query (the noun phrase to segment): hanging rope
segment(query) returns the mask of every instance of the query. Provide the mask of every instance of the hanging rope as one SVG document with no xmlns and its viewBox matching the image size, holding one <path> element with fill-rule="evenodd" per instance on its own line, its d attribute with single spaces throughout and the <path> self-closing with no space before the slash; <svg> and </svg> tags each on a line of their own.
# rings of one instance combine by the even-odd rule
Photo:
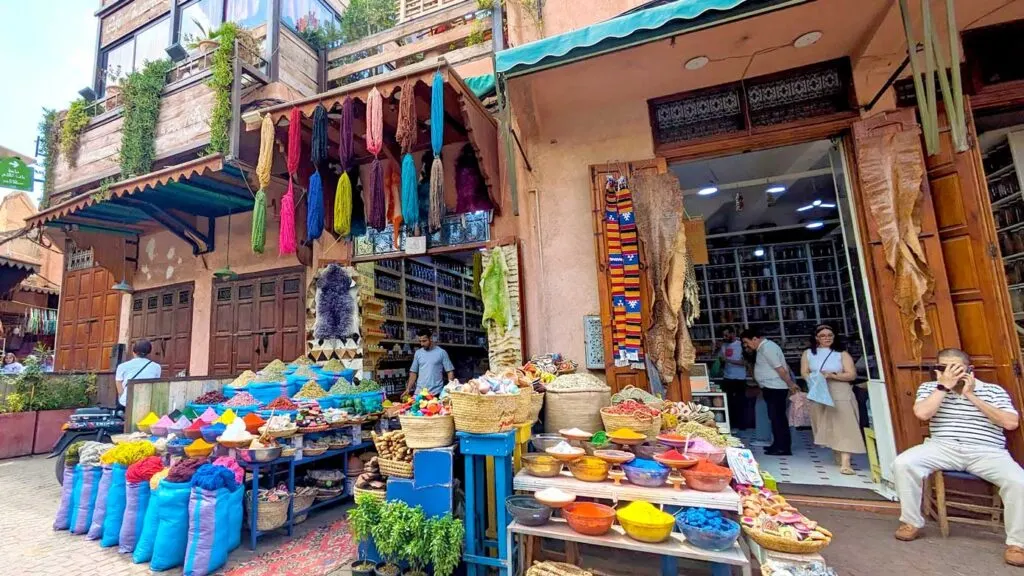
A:
<svg viewBox="0 0 1024 576">
<path fill-rule="evenodd" d="M 266 114 L 263 119 L 261 127 L 261 136 L 256 173 L 259 185 L 259 189 L 255 196 L 251 232 L 251 247 L 254 253 L 260 254 L 264 253 L 266 232 L 266 195 L 265 190 L 269 187 L 273 161 L 273 148 L 275 141 L 275 129 L 271 114 Z"/>
<path fill-rule="evenodd" d="M 401 178 L 396 168 L 392 163 L 388 163 L 385 180 L 387 201 L 387 220 L 391 223 L 393 230 L 393 246 L 400 246 L 400 238 L 403 219 L 402 215 L 401 194 Z"/>
<path fill-rule="evenodd" d="M 353 102 L 351 97 L 345 97 L 342 107 L 339 148 L 339 157 L 343 170 L 347 170 L 351 168 L 351 164 L 354 153 L 353 148 Z"/>
<path fill-rule="evenodd" d="M 307 243 L 311 243 L 322 235 L 324 224 L 323 197 L 323 190 L 321 176 L 318 170 L 312 174 L 309 181 L 307 217 L 306 221 L 307 227 Z"/>
<path fill-rule="evenodd" d="M 431 166 L 429 196 L 429 215 L 428 228 L 431 233 L 439 231 L 444 213 L 443 192 L 443 184 L 444 178 L 442 162 L 440 156 L 443 144 L 444 126 L 444 82 L 442 74 L 438 71 L 434 74 L 431 97 L 431 142 L 434 159 Z"/>
<path fill-rule="evenodd" d="M 383 103 L 381 93 L 374 87 L 367 96 L 367 132 L 366 136 L 367 150 L 375 156 L 371 166 L 371 176 L 369 202 L 367 218 L 367 226 L 382 231 L 386 225 L 384 186 L 385 186 L 383 168 L 378 156 L 383 146 Z"/>
<path fill-rule="evenodd" d="M 401 215 L 407 227 L 411 230 L 418 226 L 419 212 L 418 185 L 415 162 L 411 153 L 407 153 L 403 158 L 401 173 Z"/>
<path fill-rule="evenodd" d="M 417 140 L 417 127 L 416 123 L 417 119 L 415 103 L 414 81 L 410 80 L 406 80 L 401 88 L 399 107 L 398 122 L 396 132 L 396 139 L 400 146 L 403 153 L 409 153 L 415 145 Z"/>
</svg>

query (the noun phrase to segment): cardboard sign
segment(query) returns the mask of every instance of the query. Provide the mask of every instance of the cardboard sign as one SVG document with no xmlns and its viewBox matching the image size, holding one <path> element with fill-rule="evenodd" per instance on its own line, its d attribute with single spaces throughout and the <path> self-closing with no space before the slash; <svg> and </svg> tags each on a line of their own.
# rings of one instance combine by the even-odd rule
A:
<svg viewBox="0 0 1024 576">
<path fill-rule="evenodd" d="M 427 249 L 426 236 L 410 236 L 406 238 L 405 245 L 405 252 L 408 254 L 425 254 Z"/>
</svg>

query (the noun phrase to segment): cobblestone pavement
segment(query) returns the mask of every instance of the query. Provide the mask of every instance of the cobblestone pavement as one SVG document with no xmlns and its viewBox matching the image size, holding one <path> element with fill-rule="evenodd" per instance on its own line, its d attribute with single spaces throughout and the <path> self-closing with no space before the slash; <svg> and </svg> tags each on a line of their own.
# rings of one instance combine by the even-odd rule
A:
<svg viewBox="0 0 1024 576">
<path fill-rule="evenodd" d="M 53 532 L 52 525 L 60 497 L 60 488 L 54 476 L 54 461 L 39 456 L 35 457 L 0 461 L 0 567 L 9 574 L 21 576 L 51 575 L 70 576 L 121 576 L 151 574 L 148 564 L 133 565 L 129 556 L 117 553 L 117 547 L 101 548 L 97 541 L 88 540 L 85 536 L 74 536 L 66 531 Z M 284 543 L 286 536 L 271 536 L 260 538 L 256 552 L 250 552 L 247 545 L 248 532 L 243 532 L 244 544 L 232 553 L 228 563 L 229 567 L 276 548 Z M 296 528 L 296 536 L 342 517 L 344 509 L 336 508 L 315 516 Z M 165 572 L 169 574 L 181 573 L 177 570 Z"/>
</svg>

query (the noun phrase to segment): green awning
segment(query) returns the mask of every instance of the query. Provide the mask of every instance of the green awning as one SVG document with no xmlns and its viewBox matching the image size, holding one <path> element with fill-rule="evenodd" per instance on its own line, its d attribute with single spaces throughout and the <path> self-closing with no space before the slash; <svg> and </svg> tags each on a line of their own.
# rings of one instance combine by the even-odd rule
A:
<svg viewBox="0 0 1024 576">
<path fill-rule="evenodd" d="M 661 5 L 634 10 L 607 21 L 498 52 L 495 56 L 497 73 L 512 76 L 525 74 L 668 37 L 705 27 L 799 4 L 811 0 L 678 0 Z"/>
</svg>

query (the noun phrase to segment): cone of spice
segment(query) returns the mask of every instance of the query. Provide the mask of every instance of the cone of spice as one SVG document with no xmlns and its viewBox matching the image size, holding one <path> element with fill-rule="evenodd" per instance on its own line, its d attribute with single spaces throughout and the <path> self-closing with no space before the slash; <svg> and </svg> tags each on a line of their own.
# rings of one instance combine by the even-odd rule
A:
<svg viewBox="0 0 1024 576">
<path fill-rule="evenodd" d="M 242 418 L 246 426 L 246 430 L 252 434 L 259 434 L 258 429 L 266 423 L 266 421 L 254 412 L 249 414 Z"/>
</svg>

